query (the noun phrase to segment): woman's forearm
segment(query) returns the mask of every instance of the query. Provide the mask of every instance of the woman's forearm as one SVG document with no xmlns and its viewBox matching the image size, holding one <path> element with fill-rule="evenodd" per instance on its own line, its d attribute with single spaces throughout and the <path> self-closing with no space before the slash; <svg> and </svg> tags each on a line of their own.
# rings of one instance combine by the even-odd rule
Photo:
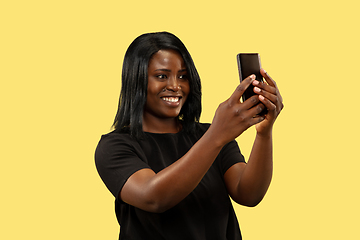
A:
<svg viewBox="0 0 360 240">
<path fill-rule="evenodd" d="M 266 136 L 257 135 L 255 140 L 253 146 L 248 162 L 244 170 L 241 175 L 238 186 L 239 192 L 238 196 L 241 196 L 241 204 L 249 206 L 254 206 L 258 204 L 262 199 L 265 195 L 270 184 L 272 178 L 273 166 L 273 152 L 272 133 Z"/>
<path fill-rule="evenodd" d="M 140 170 L 139 172 L 132 175 L 124 186 L 120 195 L 123 201 L 147 211 L 156 212 L 162 212 L 176 205 L 194 190 L 213 163 L 223 146 L 224 145 L 215 142 L 211 131 L 207 131 L 201 139 L 181 158 L 172 164 L 156 174 L 149 169 Z"/>
</svg>

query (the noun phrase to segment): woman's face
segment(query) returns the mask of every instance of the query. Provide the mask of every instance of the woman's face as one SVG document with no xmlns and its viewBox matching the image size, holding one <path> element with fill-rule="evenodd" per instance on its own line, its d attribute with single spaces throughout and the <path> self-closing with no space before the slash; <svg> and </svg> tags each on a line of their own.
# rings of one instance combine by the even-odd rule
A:
<svg viewBox="0 0 360 240">
<path fill-rule="evenodd" d="M 148 119 L 157 120 L 176 118 L 179 114 L 182 107 L 186 101 L 188 94 L 189 96 L 190 89 L 186 66 L 180 54 L 174 50 L 160 50 L 153 55 L 149 62 L 148 69 L 148 80 L 147 97 L 144 110 L 144 120 Z"/>
</svg>

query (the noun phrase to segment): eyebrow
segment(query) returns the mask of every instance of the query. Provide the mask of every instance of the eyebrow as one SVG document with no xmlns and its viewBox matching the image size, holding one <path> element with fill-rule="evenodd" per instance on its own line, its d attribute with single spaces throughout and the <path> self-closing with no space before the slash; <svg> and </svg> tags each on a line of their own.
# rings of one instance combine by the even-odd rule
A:
<svg viewBox="0 0 360 240">
<path fill-rule="evenodd" d="M 171 72 L 171 70 L 167 69 L 157 69 L 154 71 L 160 71 Z M 182 69 L 177 72 L 185 72 L 188 70 L 186 69 Z"/>
</svg>

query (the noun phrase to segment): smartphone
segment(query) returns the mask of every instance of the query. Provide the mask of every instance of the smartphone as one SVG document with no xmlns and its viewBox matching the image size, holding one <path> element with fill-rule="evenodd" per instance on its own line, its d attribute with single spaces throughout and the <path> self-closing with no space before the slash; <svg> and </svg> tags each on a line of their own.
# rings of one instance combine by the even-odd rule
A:
<svg viewBox="0 0 360 240">
<path fill-rule="evenodd" d="M 237 56 L 238 69 L 239 73 L 240 81 L 241 82 L 246 78 L 252 74 L 255 74 L 257 80 L 261 82 L 263 82 L 263 78 L 260 72 L 261 66 L 260 57 L 258 53 L 239 53 Z M 248 99 L 254 95 L 255 95 L 254 90 L 253 92 L 254 86 L 250 85 L 246 90 L 242 96 L 242 98 L 243 102 Z M 262 111 L 260 115 L 266 114 L 266 110 Z"/>
</svg>

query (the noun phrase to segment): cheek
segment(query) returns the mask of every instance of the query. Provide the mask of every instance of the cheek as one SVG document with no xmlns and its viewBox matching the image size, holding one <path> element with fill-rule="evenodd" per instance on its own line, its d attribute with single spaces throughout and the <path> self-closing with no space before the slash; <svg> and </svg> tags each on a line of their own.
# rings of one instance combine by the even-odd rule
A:
<svg viewBox="0 0 360 240">
<path fill-rule="evenodd" d="M 155 85 L 157 84 L 149 84 L 147 90 L 147 96 L 150 97 L 158 94 L 159 90 L 158 92 L 159 87 L 157 86 Z"/>
</svg>

